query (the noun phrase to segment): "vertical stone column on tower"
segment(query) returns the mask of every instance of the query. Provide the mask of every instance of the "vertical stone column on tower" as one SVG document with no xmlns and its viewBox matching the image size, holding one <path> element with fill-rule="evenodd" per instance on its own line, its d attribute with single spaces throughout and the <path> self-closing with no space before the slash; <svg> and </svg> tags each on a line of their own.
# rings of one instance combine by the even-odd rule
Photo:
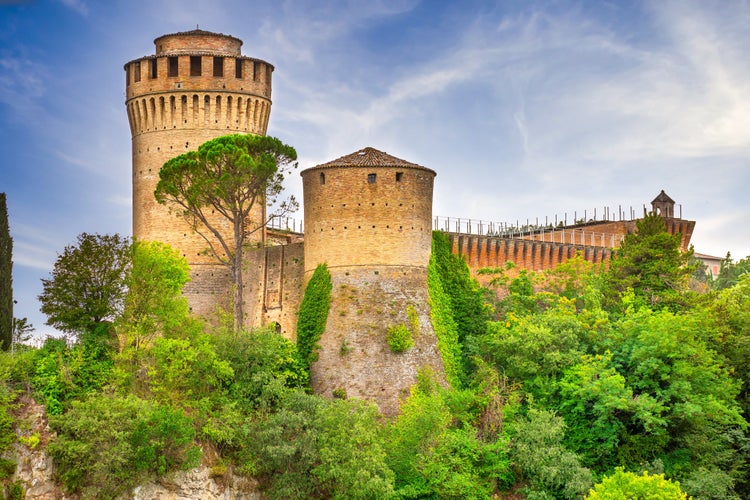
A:
<svg viewBox="0 0 750 500">
<path fill-rule="evenodd" d="M 206 255 L 207 242 L 186 223 L 166 207 L 157 203 L 153 194 L 159 179 L 159 170 L 166 161 L 185 152 L 196 149 L 205 141 L 231 133 L 250 133 L 262 135 L 266 133 L 271 106 L 271 77 L 274 67 L 267 62 L 241 55 L 242 41 L 232 36 L 200 30 L 162 35 L 154 40 L 156 54 L 129 61 L 124 67 L 126 75 L 126 105 L 132 138 L 133 196 L 133 236 L 138 239 L 163 241 L 178 249 L 186 258 L 191 267 L 192 280 L 186 288 L 185 293 L 194 312 L 205 315 L 211 313 L 217 305 L 229 306 L 231 279 L 226 268 L 216 265 L 212 257 Z M 265 205 L 261 202 L 252 218 L 253 223 L 261 224 L 265 214 Z M 257 231 L 254 236 L 261 242 L 265 237 L 265 231 Z M 225 224 L 224 230 L 231 235 L 229 225 Z"/>
</svg>

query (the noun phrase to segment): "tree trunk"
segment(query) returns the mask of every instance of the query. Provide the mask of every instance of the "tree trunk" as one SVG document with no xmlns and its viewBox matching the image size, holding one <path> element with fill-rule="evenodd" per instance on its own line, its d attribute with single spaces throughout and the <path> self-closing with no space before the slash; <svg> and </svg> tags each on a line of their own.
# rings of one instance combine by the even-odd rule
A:
<svg viewBox="0 0 750 500">
<path fill-rule="evenodd" d="M 233 311 L 234 313 L 234 329 L 235 333 L 239 332 L 243 325 L 244 314 L 243 309 L 243 275 L 242 271 L 243 259 L 244 231 L 240 218 L 235 218 L 234 231 L 235 249 L 233 259 L 233 266 L 232 273 L 234 281 Z"/>
</svg>

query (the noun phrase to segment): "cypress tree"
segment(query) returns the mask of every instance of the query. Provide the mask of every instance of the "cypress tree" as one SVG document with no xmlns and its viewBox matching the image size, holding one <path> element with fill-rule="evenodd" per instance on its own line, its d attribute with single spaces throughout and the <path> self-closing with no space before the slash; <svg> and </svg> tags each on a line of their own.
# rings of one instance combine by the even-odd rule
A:
<svg viewBox="0 0 750 500">
<path fill-rule="evenodd" d="M 12 273 L 12 241 L 9 230 L 7 206 L 5 193 L 0 193 L 0 347 L 4 350 L 10 350 L 12 338 L 13 316 Z"/>
</svg>

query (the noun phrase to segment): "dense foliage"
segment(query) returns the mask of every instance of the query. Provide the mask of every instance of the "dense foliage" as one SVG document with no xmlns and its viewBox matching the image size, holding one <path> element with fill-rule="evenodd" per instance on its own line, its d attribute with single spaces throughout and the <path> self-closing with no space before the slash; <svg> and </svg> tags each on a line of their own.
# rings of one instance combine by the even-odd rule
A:
<svg viewBox="0 0 750 500">
<path fill-rule="evenodd" d="M 13 329 L 13 303 L 12 280 L 12 240 L 9 229 L 6 195 L 5 193 L 0 193 L 0 349 L 9 350 L 11 346 Z"/>
<path fill-rule="evenodd" d="M 98 323 L 114 320 L 121 311 L 126 291 L 124 280 L 130 264 L 130 241 L 118 235 L 104 235 L 83 233 L 77 237 L 76 245 L 67 245 L 55 262 L 51 278 L 42 280 L 43 290 L 39 297 L 42 312 L 48 317 L 47 324 L 65 332 L 76 334 L 92 330 Z"/>
<path fill-rule="evenodd" d="M 354 399 L 325 399 L 308 393 L 308 370 L 330 306 L 331 281 L 325 265 L 317 269 L 309 282 L 300 314 L 297 346 L 267 328 L 248 332 L 205 324 L 191 316 L 180 291 L 189 276 L 183 258 L 164 245 L 139 242 L 129 248 L 130 266 L 123 279 L 127 292 L 112 323 L 100 322 L 78 334 L 75 343 L 50 338 L 43 347 L 0 356 L 0 451 L 13 444 L 12 428 L 21 433 L 25 424 L 16 420 L 26 392 L 45 403 L 55 437 L 47 446 L 57 465 L 58 477 L 68 490 L 89 498 L 116 497 L 137 483 L 203 462 L 217 477 L 232 471 L 254 477 L 267 498 L 512 498 L 547 499 L 614 498 L 737 499 L 750 497 L 750 440 L 747 435 L 750 396 L 750 276 L 740 274 L 734 283 L 719 290 L 690 291 L 683 278 L 689 265 L 684 254 L 663 253 L 675 243 L 649 227 L 614 259 L 610 270 L 601 270 L 577 257 L 548 272 L 536 273 L 507 268 L 493 282 L 496 294 L 486 295 L 470 277 L 465 263 L 451 254 L 443 235 L 438 235 L 428 273 L 431 315 L 450 386 L 441 382 L 443 376 L 424 369 L 409 394 L 403 395 L 400 416 L 385 420 L 372 404 Z M 410 314 L 409 325 L 398 325 L 402 337 L 419 328 L 415 312 Z M 8 478 L 15 464 L 0 460 L 0 471 Z M 37 444 L 40 438 L 26 435 L 24 443 Z M 659 264 L 646 256 L 661 255 Z"/>
<path fill-rule="evenodd" d="M 713 283 L 713 287 L 719 290 L 731 287 L 735 285 L 743 275 L 750 273 L 750 256 L 735 262 L 732 259 L 730 253 L 727 253 L 726 258 L 722 260 L 719 274 Z"/>
<path fill-rule="evenodd" d="M 618 295 L 628 290 L 632 290 L 638 306 L 645 305 L 655 309 L 667 308 L 676 311 L 686 306 L 686 292 L 689 278 L 695 271 L 695 265 L 689 265 L 693 251 L 684 252 L 680 250 L 682 237 L 679 233 L 674 235 L 667 233 L 665 220 L 654 212 L 636 221 L 636 232 L 625 236 L 624 240 L 611 263 L 607 281 L 608 289 L 614 293 L 609 295 L 612 303 L 616 303 Z"/>
<path fill-rule="evenodd" d="M 630 472 L 626 472 L 620 467 L 613 474 L 606 477 L 590 491 L 586 498 L 588 500 L 620 500 L 626 498 L 657 498 L 661 500 L 687 500 L 687 496 L 680 488 L 679 483 L 666 480 L 662 474 L 651 475 L 646 471 L 641 475 Z"/>
<path fill-rule="evenodd" d="M 308 369 L 317 358 L 316 350 L 318 341 L 325 330 L 330 307 L 332 284 L 330 275 L 325 264 L 319 264 L 307 284 L 302 302 L 299 309 L 297 327 L 297 347 L 300 359 L 304 366 Z"/>
</svg>

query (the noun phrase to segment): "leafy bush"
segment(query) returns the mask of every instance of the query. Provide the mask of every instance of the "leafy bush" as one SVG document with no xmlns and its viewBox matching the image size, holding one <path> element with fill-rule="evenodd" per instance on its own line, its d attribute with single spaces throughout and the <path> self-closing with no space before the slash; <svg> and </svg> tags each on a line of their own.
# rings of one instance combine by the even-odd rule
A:
<svg viewBox="0 0 750 500">
<path fill-rule="evenodd" d="M 110 381 L 114 364 L 113 360 L 114 350 L 111 344 L 108 323 L 99 323 L 89 332 L 83 332 L 74 346 L 69 347 L 64 339 L 48 338 L 43 347 L 35 355 L 36 366 L 32 379 L 34 389 L 43 396 L 48 415 L 60 414 L 74 400 L 98 391 Z"/>
<path fill-rule="evenodd" d="M 88 498 L 115 497 L 129 489 L 152 474 L 162 474 L 170 469 L 196 465 L 200 452 L 192 443 L 194 432 L 191 421 L 181 410 L 153 404 L 132 395 L 124 396 L 98 394 L 84 401 L 74 401 L 66 414 L 50 416 L 50 426 L 59 436 L 48 445 L 48 451 L 57 464 L 57 476 L 70 492 L 77 492 Z"/>
<path fill-rule="evenodd" d="M 620 466 L 613 474 L 606 477 L 589 492 L 586 500 L 620 500 L 626 498 L 657 498 L 661 500 L 687 500 L 687 495 L 681 491 L 679 483 L 666 480 L 663 475 L 649 475 L 648 471 L 640 475 L 630 472 L 625 472 Z"/>
<path fill-rule="evenodd" d="M 507 442 L 503 439 L 486 442 L 479 439 L 476 430 L 469 421 L 475 418 L 466 414 L 466 405 L 460 403 L 456 406 L 457 412 L 453 413 L 453 403 L 470 394 L 452 390 L 441 389 L 430 373 L 420 373 L 418 384 L 414 386 L 408 399 L 402 404 L 401 415 L 388 427 L 385 441 L 388 464 L 395 473 L 397 493 L 400 498 L 489 498 L 498 487 L 511 485 L 512 477 L 509 464 Z"/>
<path fill-rule="evenodd" d="M 385 454 L 379 442 L 378 412 L 374 405 L 358 400 L 327 400 L 292 389 L 286 393 L 280 402 L 278 410 L 249 423 L 244 429 L 247 447 L 240 463 L 245 471 L 254 473 L 261 481 L 262 487 L 271 498 L 387 498 L 393 495 L 393 474 L 385 462 Z"/>
<path fill-rule="evenodd" d="M 330 304 L 332 285 L 330 275 L 325 264 L 320 264 L 316 268 L 307 285 L 299 311 L 297 329 L 297 346 L 300 359 L 303 365 L 309 369 L 310 365 L 317 359 L 316 350 L 318 341 L 325 330 Z"/>
<path fill-rule="evenodd" d="M 149 412 L 150 406 L 147 402 L 131 395 L 124 397 L 101 394 L 84 401 L 74 401 L 66 414 L 50 416 L 50 426 L 59 436 L 48 445 L 48 451 L 57 464 L 57 476 L 69 491 L 82 493 L 86 497 L 114 497 L 136 484 L 142 477 L 142 470 L 133 466 L 136 456 L 131 438 L 142 415 Z"/>
<path fill-rule="evenodd" d="M 164 405 L 159 405 L 151 413 L 138 421 L 131 438 L 135 456 L 133 466 L 137 469 L 161 475 L 174 468 L 190 468 L 198 465 L 200 458 L 200 449 L 192 444 L 195 433 L 191 419 L 185 415 L 183 411 Z"/>
<path fill-rule="evenodd" d="M 400 325 L 394 326 L 389 326 L 386 340 L 393 352 L 398 353 L 404 352 L 413 347 L 414 343 L 411 332 L 409 330 L 404 324 Z"/>
<path fill-rule="evenodd" d="M 563 438 L 565 430 L 563 419 L 548 411 L 530 408 L 527 417 L 520 417 L 515 423 L 515 435 L 512 441 L 510 457 L 519 469 L 528 486 L 524 490 L 530 499 L 532 494 L 539 498 L 580 499 L 592 485 L 592 475 L 589 470 L 581 466 L 577 456 L 563 446 Z"/>
<path fill-rule="evenodd" d="M 242 331 L 236 335 L 232 330 L 210 336 L 220 359 L 229 362 L 234 373 L 228 388 L 230 397 L 247 408 L 257 408 L 261 403 L 270 385 L 281 387 L 305 387 L 308 382 L 308 374 L 306 368 L 301 365 L 295 344 L 287 339 L 279 335 L 270 327 L 248 331 Z"/>
</svg>

